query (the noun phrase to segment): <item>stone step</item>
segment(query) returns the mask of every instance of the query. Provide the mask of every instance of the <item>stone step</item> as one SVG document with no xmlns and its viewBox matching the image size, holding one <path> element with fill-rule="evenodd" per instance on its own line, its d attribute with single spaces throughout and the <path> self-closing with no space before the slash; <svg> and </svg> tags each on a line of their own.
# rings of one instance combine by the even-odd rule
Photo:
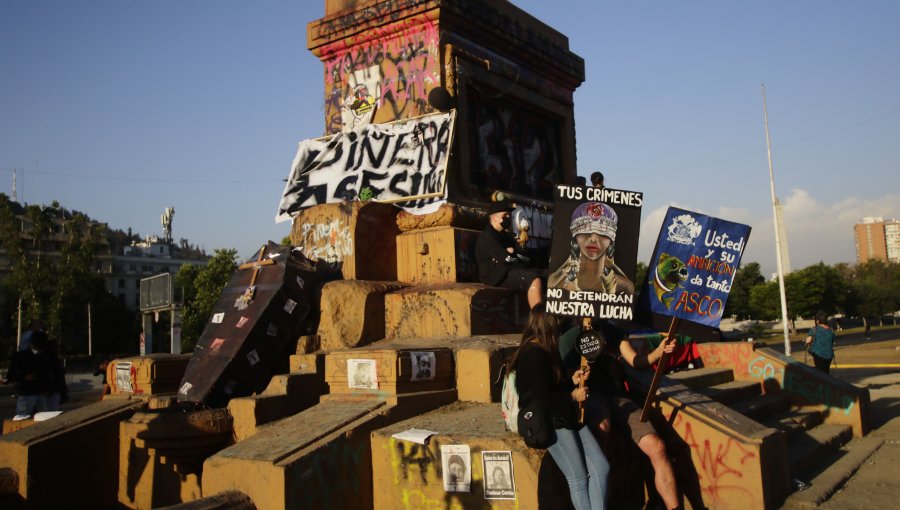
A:
<svg viewBox="0 0 900 510">
<path fill-rule="evenodd" d="M 667 377 L 693 389 L 702 388 L 706 388 L 734 381 L 733 372 L 730 368 L 706 367 L 697 369 L 677 372 L 667 375 Z"/>
<path fill-rule="evenodd" d="M 0 466 L 11 468 L 18 476 L 18 496 L 28 501 L 29 508 L 60 508 L 58 495 L 64 494 L 68 508 L 114 508 L 117 504 L 117 480 L 120 469 L 119 458 L 119 436 L 120 422 L 129 418 L 138 410 L 146 406 L 144 401 L 118 398 L 100 401 L 63 413 L 56 417 L 0 437 Z"/>
<path fill-rule="evenodd" d="M 419 338 L 464 337 L 480 335 L 522 333 L 529 311 L 525 293 L 473 283 L 431 285 L 406 288 L 385 295 L 385 338 Z"/>
<path fill-rule="evenodd" d="M 791 407 L 791 401 L 789 395 L 778 392 L 772 393 L 762 394 L 752 398 L 738 402 L 731 406 L 736 411 L 758 422 L 765 421 L 769 416 L 786 411 Z"/>
<path fill-rule="evenodd" d="M 372 451 L 370 434 L 373 430 L 447 404 L 457 399 L 455 389 L 398 395 L 393 398 L 382 398 L 378 396 L 326 395 L 320 403 L 300 413 L 263 426 L 256 434 L 220 451 L 206 460 L 203 466 L 202 494 L 213 494 L 224 491 L 237 490 L 249 496 L 258 510 L 293 508 L 370 508 L 373 490 L 371 473 Z"/>
<path fill-rule="evenodd" d="M 228 409 L 233 418 L 234 436 L 237 442 L 255 434 L 260 426 L 300 412 L 318 403 L 321 396 L 327 392 L 328 388 L 324 381 L 324 374 L 310 373 L 275 374 L 263 394 L 231 399 L 228 404 Z"/>
<path fill-rule="evenodd" d="M 793 408 L 785 412 L 769 417 L 763 421 L 764 425 L 782 431 L 789 437 L 798 432 L 809 430 L 823 423 L 825 418 L 820 409 L 802 408 Z"/>
<path fill-rule="evenodd" d="M 790 470 L 792 478 L 796 478 L 817 465 L 826 465 L 825 459 L 831 453 L 852 439 L 853 434 L 851 426 L 830 424 L 825 423 L 808 431 L 797 433 L 791 436 L 788 443 L 789 449 Z"/>
<path fill-rule="evenodd" d="M 700 388 L 695 391 L 712 399 L 725 404 L 743 401 L 758 396 L 761 392 L 761 388 L 759 383 L 754 381 L 732 381 L 724 383 L 718 384 L 704 388 Z"/>
<path fill-rule="evenodd" d="M 796 477 L 807 485 L 807 490 L 796 491 L 788 497 L 782 509 L 788 510 L 816 508 L 827 500 L 851 478 L 856 472 L 884 443 L 883 439 L 870 437 L 854 439 L 826 458 L 820 465 L 809 470 Z"/>
<path fill-rule="evenodd" d="M 373 485 L 378 488 L 373 495 L 374 509 L 412 508 L 539 508 L 538 499 L 539 473 L 544 450 L 529 449 L 517 434 L 505 430 L 498 404 L 457 403 L 375 430 L 372 434 L 372 471 Z M 470 486 L 459 492 L 445 492 L 445 484 L 449 479 L 448 468 L 451 455 L 462 459 L 466 466 L 464 477 L 470 479 Z M 410 429 L 426 430 L 436 432 L 425 444 L 397 439 L 391 436 Z M 552 508 L 568 508 L 561 499 Z M 511 500 L 485 500 L 487 495 Z"/>
<path fill-rule="evenodd" d="M 158 510 L 256 510 L 256 507 L 247 495 L 237 491 L 225 491 L 188 502 L 163 507 Z"/>
</svg>

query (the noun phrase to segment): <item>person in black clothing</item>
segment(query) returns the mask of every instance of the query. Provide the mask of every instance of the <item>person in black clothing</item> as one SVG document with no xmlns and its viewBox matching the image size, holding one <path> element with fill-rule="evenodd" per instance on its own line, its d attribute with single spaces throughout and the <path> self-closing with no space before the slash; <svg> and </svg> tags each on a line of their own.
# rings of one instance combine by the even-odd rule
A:
<svg viewBox="0 0 900 510">
<path fill-rule="evenodd" d="M 532 308 L 543 300 L 543 285 L 542 280 L 546 278 L 545 272 L 527 268 L 530 258 L 518 245 L 510 231 L 511 221 L 510 212 L 515 209 L 507 203 L 494 201 L 489 209 L 489 223 L 479 235 L 475 249 L 480 281 L 484 284 L 518 290 L 523 290 L 527 292 L 528 305 Z"/>
<path fill-rule="evenodd" d="M 579 423 L 576 402 L 584 402 L 587 396 L 587 389 L 575 386 L 590 375 L 586 372 L 577 371 L 570 377 L 566 374 L 559 354 L 557 318 L 546 313 L 541 303 L 531 309 L 521 343 L 509 363 L 509 370 L 516 370 L 516 388 L 519 398 L 520 410 L 535 407 L 545 410 L 555 435 L 553 443 L 548 447 L 548 451 L 567 479 L 573 504 L 576 510 L 604 509 L 609 465 L 607 460 L 589 428 Z"/>
<path fill-rule="evenodd" d="M 59 362 L 53 351 L 47 348 L 48 341 L 46 333 L 42 331 L 36 331 L 32 334 L 29 349 L 15 353 L 10 364 L 7 376 L 7 382 L 18 384 L 16 411 L 16 416 L 30 416 L 38 412 L 49 410 L 49 400 L 50 394 L 59 388 Z"/>
<path fill-rule="evenodd" d="M 606 340 L 603 353 L 590 364 L 593 377 L 587 382 L 591 395 L 585 404 L 586 423 L 597 431 L 603 444 L 608 440 L 611 424 L 628 436 L 650 460 L 654 470 L 654 481 L 657 491 L 668 509 L 680 509 L 680 498 L 671 461 L 668 456 L 664 442 L 650 422 L 640 422 L 641 409 L 629 396 L 625 387 L 625 373 L 623 362 L 637 369 L 647 368 L 658 361 L 665 352 L 671 353 L 675 346 L 675 340 L 663 340 L 655 350 L 646 354 L 638 354 L 629 341 L 627 332 L 607 320 L 594 320 L 592 328 Z M 560 336 L 558 347 L 565 367 L 574 368 L 580 366 L 580 356 L 576 347 L 582 327 L 573 327 Z"/>
</svg>

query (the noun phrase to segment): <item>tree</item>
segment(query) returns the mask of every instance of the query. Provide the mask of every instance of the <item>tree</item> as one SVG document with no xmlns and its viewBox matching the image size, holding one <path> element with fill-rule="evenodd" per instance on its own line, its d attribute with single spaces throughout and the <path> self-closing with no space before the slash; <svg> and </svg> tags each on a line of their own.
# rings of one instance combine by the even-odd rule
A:
<svg viewBox="0 0 900 510">
<path fill-rule="evenodd" d="M 771 281 L 759 285 L 753 286 L 750 290 L 750 295 L 749 299 L 751 314 L 754 318 L 761 320 L 773 320 L 781 318 L 781 310 L 779 285 L 777 281 Z"/>
<path fill-rule="evenodd" d="M 856 266 L 851 285 L 853 292 L 857 298 L 857 312 L 865 318 L 881 318 L 885 315 L 894 312 L 900 307 L 900 264 L 891 262 L 887 263 L 877 260 L 871 260 Z"/>
<path fill-rule="evenodd" d="M 750 298 L 752 289 L 757 286 L 765 283 L 765 279 L 760 272 L 760 265 L 756 262 L 751 262 L 738 269 L 734 277 L 724 312 L 725 317 L 735 316 L 739 320 L 749 318 L 753 316 Z"/>
<path fill-rule="evenodd" d="M 21 299 L 24 323 L 37 318 L 43 320 L 49 336 L 58 343 L 61 353 L 87 352 L 87 304 L 96 304 L 94 316 L 103 318 L 93 324 L 107 323 L 93 332 L 94 345 L 114 346 L 116 341 L 127 337 L 134 328 L 133 317 L 124 306 L 107 293 L 102 277 L 94 271 L 95 255 L 103 246 L 105 226 L 93 221 L 82 213 L 68 211 L 55 202 L 46 207 L 35 205 L 22 206 L 10 200 L 6 195 L 0 194 L 0 237 L 10 269 L 3 288 L 5 305 L 4 316 L 15 320 L 16 305 Z M 5 353 L 13 349 L 14 339 L 4 341 Z M 3 330 L 3 336 L 10 339 L 12 331 Z M 116 325 L 117 331 L 109 330 L 105 325 Z"/>
<path fill-rule="evenodd" d="M 182 319 L 182 352 L 191 352 L 210 318 L 213 308 L 220 297 L 226 285 L 232 276 L 237 266 L 236 261 L 237 252 L 233 249 L 217 249 L 205 267 L 199 267 L 186 264 L 181 266 L 175 278 L 175 284 L 182 289 L 183 302 Z"/>
<path fill-rule="evenodd" d="M 837 311 L 839 303 L 843 302 L 846 292 L 844 281 L 840 274 L 835 268 L 820 262 L 787 275 L 785 282 L 789 317 L 793 319 L 800 317 L 812 318 L 819 310 L 831 315 Z"/>
</svg>

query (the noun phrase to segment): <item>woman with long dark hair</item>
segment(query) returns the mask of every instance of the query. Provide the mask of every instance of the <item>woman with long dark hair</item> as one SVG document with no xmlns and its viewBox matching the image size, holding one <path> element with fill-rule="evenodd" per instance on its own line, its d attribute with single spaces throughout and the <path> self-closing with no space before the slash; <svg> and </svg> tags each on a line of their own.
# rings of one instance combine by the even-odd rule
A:
<svg viewBox="0 0 900 510">
<path fill-rule="evenodd" d="M 570 378 L 564 371 L 558 348 L 558 323 L 556 317 L 547 314 L 543 304 L 538 304 L 531 310 L 521 343 L 509 363 L 509 370 L 516 370 L 516 385 L 520 408 L 538 407 L 545 410 L 556 437 L 548 450 L 567 479 L 573 504 L 576 510 L 589 510 L 604 509 L 609 465 L 597 442 L 588 428 L 578 422 L 576 402 L 583 402 L 588 394 L 586 389 L 577 387 L 582 377 L 586 379 L 590 373 L 578 371 Z"/>
</svg>

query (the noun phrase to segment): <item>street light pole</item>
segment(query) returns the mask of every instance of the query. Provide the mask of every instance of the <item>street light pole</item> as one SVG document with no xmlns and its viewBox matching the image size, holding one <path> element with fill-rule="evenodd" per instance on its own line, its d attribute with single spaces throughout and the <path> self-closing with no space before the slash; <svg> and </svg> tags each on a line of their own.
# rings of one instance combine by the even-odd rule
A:
<svg viewBox="0 0 900 510">
<path fill-rule="evenodd" d="M 775 193 L 774 178 L 770 138 L 769 133 L 765 89 L 765 84 L 761 85 L 763 104 L 765 129 L 770 180 L 771 196 L 773 211 L 773 218 L 774 224 L 777 270 L 779 285 L 784 341 L 785 351 L 785 355 L 791 356 L 791 349 L 787 319 L 787 308 L 782 257 L 782 250 L 780 240 L 780 228 L 778 222 L 777 200 Z"/>
</svg>

